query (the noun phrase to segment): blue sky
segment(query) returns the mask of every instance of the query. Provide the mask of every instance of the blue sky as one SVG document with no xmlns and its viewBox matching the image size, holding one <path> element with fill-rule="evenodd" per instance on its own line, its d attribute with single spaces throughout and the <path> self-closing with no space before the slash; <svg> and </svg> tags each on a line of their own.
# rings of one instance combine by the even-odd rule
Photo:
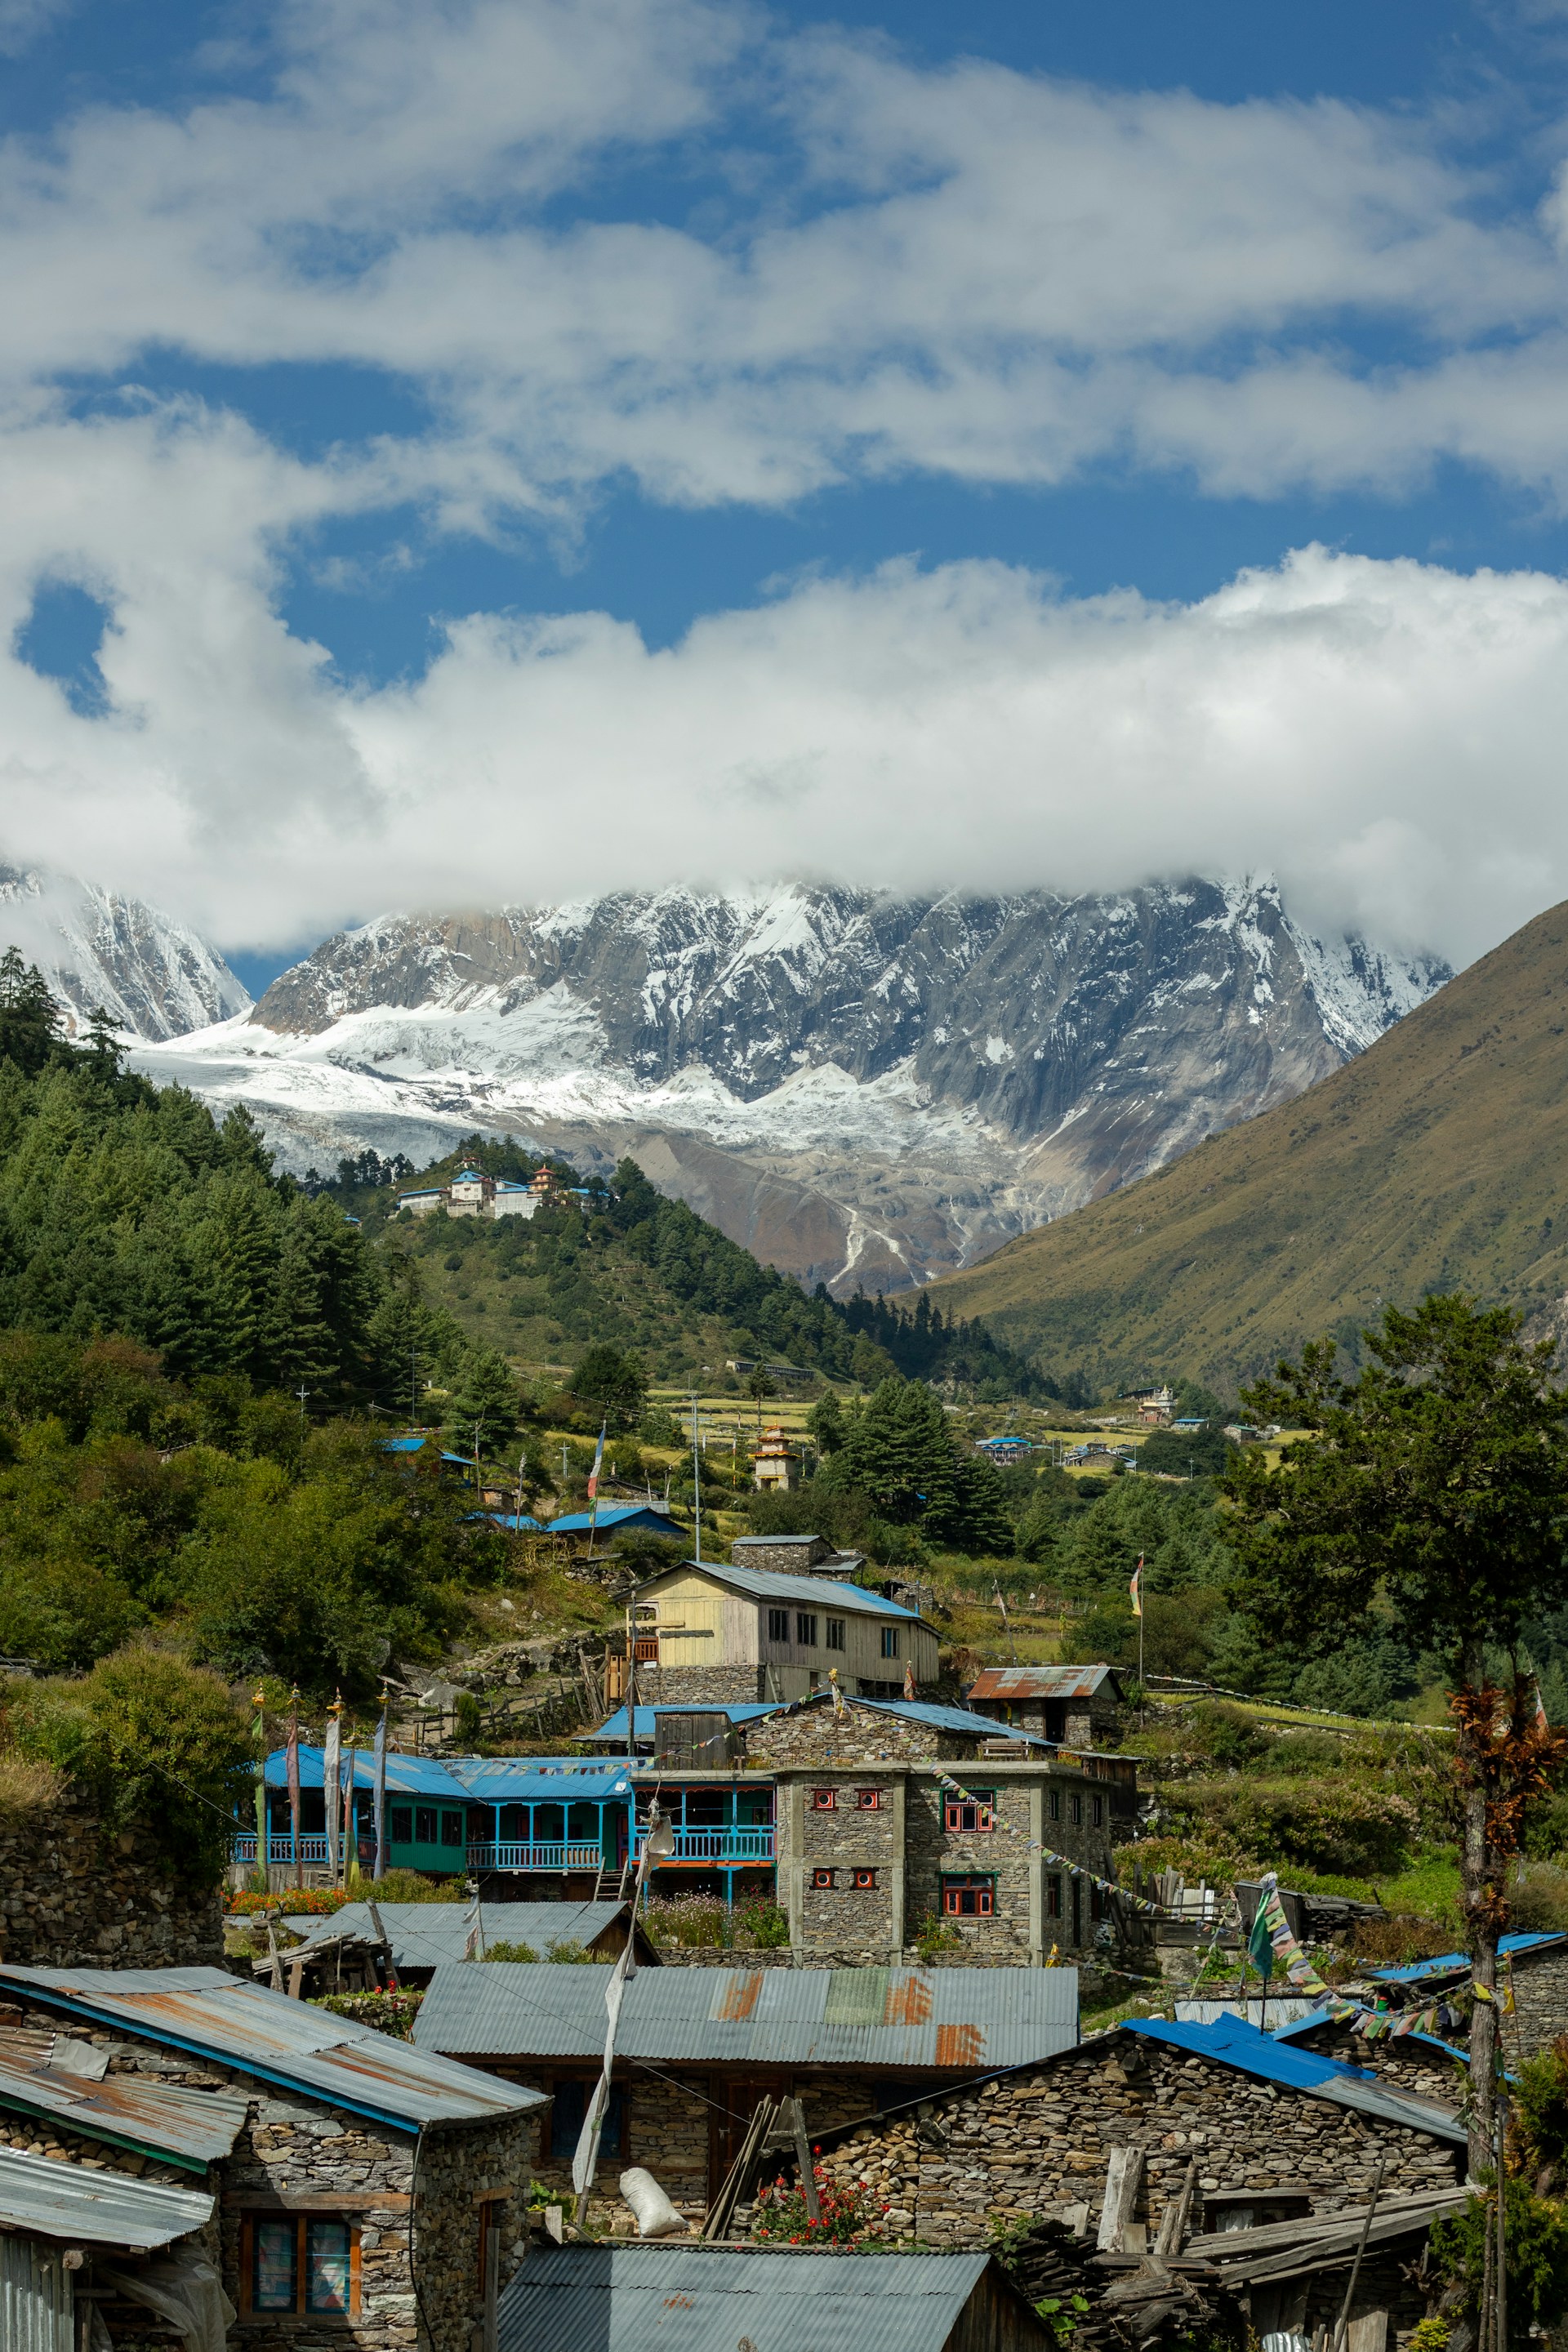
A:
<svg viewBox="0 0 1568 2352">
<path fill-rule="evenodd" d="M 1568 888 L 1560 774 L 1568 473 L 1568 7 L 1035 5 L 739 8 L 707 0 L 395 0 L 187 10 L 0 0 L 0 271 L 10 346 L 0 361 L 1 847 L 164 902 L 221 940 L 253 986 L 324 930 L 395 906 L 810 870 L 895 886 L 1114 887 L 1184 864 L 1271 866 L 1304 905 L 1463 957 Z"/>
</svg>

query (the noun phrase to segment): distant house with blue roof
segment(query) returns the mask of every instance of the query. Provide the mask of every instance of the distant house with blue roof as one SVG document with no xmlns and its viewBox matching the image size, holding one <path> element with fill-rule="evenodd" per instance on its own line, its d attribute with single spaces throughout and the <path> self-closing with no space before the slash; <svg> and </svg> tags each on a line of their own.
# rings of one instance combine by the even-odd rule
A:
<svg viewBox="0 0 1568 2352">
<path fill-rule="evenodd" d="M 443 1208 L 449 1216 L 521 1217 L 531 1220 L 541 1203 L 560 1189 L 545 1170 L 526 1184 L 494 1177 L 466 1164 L 444 1185 L 415 1187 L 403 1190 L 396 1195 L 396 1207 L 419 1218 Z"/>
<path fill-rule="evenodd" d="M 587 1535 L 591 1528 L 598 1535 L 607 1537 L 617 1533 L 646 1532 L 680 1542 L 689 1539 L 689 1531 L 655 1504 L 634 1504 L 601 1506 L 596 1514 L 579 1512 L 560 1516 L 549 1523 L 548 1533 L 558 1536 Z"/>
<path fill-rule="evenodd" d="M 820 1576 L 799 1577 L 733 1565 L 688 1561 L 645 1582 L 634 1595 L 639 1694 L 656 1702 L 795 1699 L 826 1687 L 834 1672 L 843 1690 L 874 1697 L 903 1697 L 910 1674 L 917 1690 L 933 1686 L 938 1672 L 938 1635 L 916 1612 L 858 1585 Z"/>
</svg>

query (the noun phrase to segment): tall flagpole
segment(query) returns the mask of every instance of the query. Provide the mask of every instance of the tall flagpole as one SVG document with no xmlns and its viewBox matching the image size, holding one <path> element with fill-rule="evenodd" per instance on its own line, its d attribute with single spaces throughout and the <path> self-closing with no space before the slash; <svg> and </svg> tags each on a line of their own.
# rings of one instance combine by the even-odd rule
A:
<svg viewBox="0 0 1568 2352">
<path fill-rule="evenodd" d="M 340 1778 L 342 1703 L 340 1693 L 335 1693 L 334 1701 L 328 1712 L 322 1755 L 323 1811 L 327 1843 L 327 1859 L 330 1882 L 334 1889 L 338 1885 L 341 1852 L 341 1797 Z"/>
<path fill-rule="evenodd" d="M 588 1541 L 588 1559 L 593 1559 L 596 1519 L 598 1484 L 605 1449 L 606 1423 L 602 1422 L 595 1457 L 589 1478 L 587 1490 L 590 1506 L 590 1519 Z"/>
<path fill-rule="evenodd" d="M 299 1691 L 296 1685 L 291 1692 L 291 1708 L 286 1754 L 286 1773 L 289 1807 L 291 1857 L 295 1885 L 302 1888 L 302 1862 L 300 1853 L 300 1784 L 299 1742 Z"/>
<path fill-rule="evenodd" d="M 257 1760 L 254 1806 L 257 1833 L 257 1867 L 260 1874 L 261 1891 L 268 1890 L 269 1848 L 266 1768 L 268 1756 L 265 1713 L 265 1691 L 259 1687 L 253 1696 L 253 1704 L 256 1709 L 254 1740 Z"/>
<path fill-rule="evenodd" d="M 374 1754 L 373 1811 L 375 1850 L 374 1877 L 378 1882 L 384 1876 L 387 1862 L 387 1843 L 385 1816 L 385 1793 L 388 1691 L 384 1679 L 383 1702 L 374 1737 Z"/>
<path fill-rule="evenodd" d="M 691 1432 L 694 1485 L 694 1555 L 696 1562 L 700 1564 L 701 1559 L 700 1546 L 701 1521 L 700 1517 L 700 1467 L 699 1449 L 699 1404 L 697 1395 L 693 1392 L 691 1398 Z"/>
</svg>

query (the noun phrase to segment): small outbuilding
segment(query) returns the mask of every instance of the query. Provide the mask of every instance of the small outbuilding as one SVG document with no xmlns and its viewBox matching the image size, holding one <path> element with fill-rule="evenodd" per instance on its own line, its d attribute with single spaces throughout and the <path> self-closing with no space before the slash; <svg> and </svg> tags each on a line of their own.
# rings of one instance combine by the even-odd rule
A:
<svg viewBox="0 0 1568 2352">
<path fill-rule="evenodd" d="M 437 1966 L 470 1958 L 480 1961 L 495 1945 L 527 1945 L 542 1962 L 574 1947 L 601 1960 L 615 1961 L 624 1948 L 630 1919 L 630 1904 L 622 1900 L 575 1902 L 566 1900 L 527 1903 L 350 1903 L 328 1918 L 302 1916 L 285 1923 L 306 1940 L 285 1956 L 290 1963 L 318 1947 L 329 1949 L 339 1934 L 374 1938 L 379 1922 L 399 1984 L 415 1990 L 427 1985 Z M 638 1965 L 658 1966 L 658 1950 L 639 1924 L 634 1931 Z"/>
<path fill-rule="evenodd" d="M 1011 1665 L 984 1668 L 967 1690 L 968 1702 L 976 1712 L 1067 1746 L 1090 1748 L 1110 1745 L 1116 1737 L 1123 1693 L 1115 1667 L 1103 1664 L 1075 1665 Z"/>
<path fill-rule="evenodd" d="M 861 2352 L 887 2345 L 903 2352 L 1040 2352 L 1058 2342 L 988 2253 L 880 2254 L 813 2248 L 658 2244 L 610 2247 L 566 2246 L 537 2255 L 501 2303 L 499 2352 L 730 2352 L 738 2344 L 763 2352 Z"/>
</svg>

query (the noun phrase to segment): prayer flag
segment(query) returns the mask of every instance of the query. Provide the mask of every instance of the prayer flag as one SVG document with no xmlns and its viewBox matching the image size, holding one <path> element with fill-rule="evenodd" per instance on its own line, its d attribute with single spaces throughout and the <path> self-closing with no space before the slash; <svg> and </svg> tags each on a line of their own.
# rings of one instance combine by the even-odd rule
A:
<svg viewBox="0 0 1568 2352">
<path fill-rule="evenodd" d="M 918 1695 L 911 1660 L 906 1663 L 904 1677 L 904 1697 L 906 1701 L 913 1701 Z"/>
<path fill-rule="evenodd" d="M 330 1877 L 333 1887 L 338 1884 L 340 1850 L 339 1837 L 341 1792 L 339 1784 L 340 1771 L 342 1701 L 337 1698 L 328 1714 L 323 1750 L 322 1788 Z"/>
<path fill-rule="evenodd" d="M 384 1692 L 382 1709 L 374 1738 L 374 1751 L 373 1813 L 375 1856 L 374 1876 L 378 1880 L 384 1876 L 388 1859 L 385 1817 L 387 1701 Z"/>
<path fill-rule="evenodd" d="M 1248 1939 L 1248 1956 L 1266 1984 L 1273 1973 L 1275 1955 L 1268 1917 L 1266 1901 L 1260 1896 Z"/>
<path fill-rule="evenodd" d="M 1143 1615 L 1141 1589 L 1145 1556 L 1140 1555 L 1129 1589 L 1133 1615 L 1140 1618 Z"/>
<path fill-rule="evenodd" d="M 598 1484 L 604 1455 L 605 1437 L 605 1425 L 601 1426 L 595 1457 L 587 1484 L 587 1495 L 591 1505 L 596 1502 Z"/>
</svg>

